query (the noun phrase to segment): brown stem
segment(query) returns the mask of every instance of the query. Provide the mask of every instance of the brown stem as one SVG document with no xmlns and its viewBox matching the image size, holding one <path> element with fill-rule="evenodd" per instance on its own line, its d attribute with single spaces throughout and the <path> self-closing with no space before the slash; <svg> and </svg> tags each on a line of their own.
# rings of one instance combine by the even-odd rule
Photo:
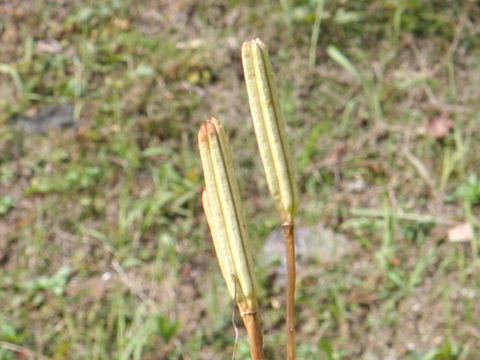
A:
<svg viewBox="0 0 480 360">
<path fill-rule="evenodd" d="M 295 259 L 294 227 L 294 222 L 285 222 L 282 224 L 286 249 L 287 275 L 286 302 L 286 320 L 287 342 L 287 360 L 295 360 L 295 284 L 296 280 Z"/>
<path fill-rule="evenodd" d="M 256 310 L 244 311 L 240 310 L 242 319 L 244 323 L 249 339 L 250 343 L 250 347 L 252 360 L 263 360 L 264 356 L 263 351 L 263 336 L 260 318 L 259 314 Z"/>
</svg>

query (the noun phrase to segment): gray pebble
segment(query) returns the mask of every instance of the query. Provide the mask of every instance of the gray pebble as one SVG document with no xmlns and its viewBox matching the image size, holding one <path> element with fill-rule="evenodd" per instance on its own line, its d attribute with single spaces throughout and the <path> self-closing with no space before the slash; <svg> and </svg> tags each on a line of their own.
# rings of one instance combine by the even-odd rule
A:
<svg viewBox="0 0 480 360">
<path fill-rule="evenodd" d="M 328 264 L 339 261 L 344 256 L 353 254 L 356 247 L 353 241 L 348 239 L 345 235 L 335 232 L 331 229 L 323 227 L 321 224 L 314 226 L 301 226 L 295 228 L 295 242 L 297 266 L 297 272 L 310 265 L 315 264 Z M 273 266 L 279 283 L 284 284 L 286 280 L 286 269 L 285 250 L 283 232 L 281 228 L 272 231 L 267 237 L 262 252 L 261 263 L 265 266 Z"/>
</svg>

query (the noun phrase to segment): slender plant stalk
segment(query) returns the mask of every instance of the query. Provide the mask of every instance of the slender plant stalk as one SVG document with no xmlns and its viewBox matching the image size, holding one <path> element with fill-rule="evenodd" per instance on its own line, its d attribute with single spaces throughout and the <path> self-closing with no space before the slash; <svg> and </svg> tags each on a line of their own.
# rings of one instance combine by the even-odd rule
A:
<svg viewBox="0 0 480 360">
<path fill-rule="evenodd" d="M 204 209 L 211 232 L 216 253 L 222 274 L 226 282 L 228 290 L 238 307 L 250 340 L 252 360 L 263 360 L 263 339 L 261 322 L 256 292 L 257 284 L 252 265 L 252 258 L 249 250 L 243 206 L 234 169 L 232 156 L 227 136 L 220 122 L 215 118 L 209 118 L 200 128 L 198 135 L 199 149 L 203 167 L 206 186 L 202 194 L 202 201 Z"/>
<path fill-rule="evenodd" d="M 291 152 L 286 140 L 284 119 L 279 104 L 279 99 L 272 68 L 266 46 L 261 40 L 257 39 L 242 44 L 242 60 L 250 107 L 259 150 L 266 176 L 268 187 L 281 217 L 286 247 L 287 271 L 286 310 L 287 360 L 295 360 L 295 281 L 296 277 L 295 262 L 294 227 L 294 217 L 298 204 L 298 198 Z"/>
<path fill-rule="evenodd" d="M 294 222 L 286 222 L 282 224 L 286 250 L 287 277 L 286 302 L 286 316 L 287 338 L 287 359 L 291 360 L 295 358 L 295 294 L 296 272 L 295 252 L 294 231 Z"/>
<path fill-rule="evenodd" d="M 321 21 L 324 9 L 324 0 L 317 0 L 317 6 L 315 15 L 315 19 L 311 36 L 310 43 L 309 58 L 309 62 L 311 66 L 315 66 L 316 60 L 317 44 L 320 32 Z"/>
<path fill-rule="evenodd" d="M 261 360 L 264 358 L 263 349 L 263 334 L 260 317 L 258 312 L 246 311 L 241 312 L 241 316 L 247 332 L 248 337 L 250 341 L 250 347 L 252 360 Z"/>
</svg>

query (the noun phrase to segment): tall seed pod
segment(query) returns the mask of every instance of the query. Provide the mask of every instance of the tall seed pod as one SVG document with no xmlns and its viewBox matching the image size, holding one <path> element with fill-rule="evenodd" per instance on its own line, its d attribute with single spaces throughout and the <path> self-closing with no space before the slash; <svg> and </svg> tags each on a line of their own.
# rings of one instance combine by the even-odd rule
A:
<svg viewBox="0 0 480 360">
<path fill-rule="evenodd" d="M 206 186 L 202 194 L 202 201 L 222 274 L 225 279 L 229 293 L 236 303 L 239 309 L 250 339 L 252 360 L 258 360 L 263 359 L 263 338 L 256 291 L 257 285 L 252 266 L 252 260 L 248 245 L 243 206 L 234 170 L 232 156 L 227 136 L 220 122 L 215 118 L 211 118 L 201 125 L 198 135 L 199 149 L 203 167 Z"/>
<path fill-rule="evenodd" d="M 266 176 L 268 186 L 277 208 L 281 215 L 282 221 L 287 222 L 292 221 L 298 205 L 298 198 L 291 152 L 286 140 L 284 119 L 279 104 L 279 97 L 271 64 L 266 46 L 259 38 L 245 43 L 242 48 L 242 60 L 250 107 L 257 141 Z"/>
<path fill-rule="evenodd" d="M 298 198 L 291 152 L 286 140 L 284 119 L 279 104 L 279 99 L 271 64 L 266 46 L 259 38 L 245 43 L 242 48 L 242 60 L 250 107 L 259 150 L 266 176 L 268 187 L 281 217 L 286 247 L 287 269 L 287 288 L 286 292 L 287 304 L 286 318 L 287 326 L 287 359 L 291 360 L 295 359 L 294 318 L 295 282 L 294 216 L 298 205 Z"/>
</svg>

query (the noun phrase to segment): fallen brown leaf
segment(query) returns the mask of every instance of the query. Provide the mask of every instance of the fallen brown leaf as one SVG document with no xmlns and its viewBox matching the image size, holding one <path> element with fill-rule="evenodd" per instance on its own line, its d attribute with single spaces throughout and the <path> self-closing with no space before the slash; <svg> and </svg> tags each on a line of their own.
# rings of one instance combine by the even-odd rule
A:
<svg viewBox="0 0 480 360">
<path fill-rule="evenodd" d="M 453 121 L 443 116 L 436 117 L 427 119 L 426 127 L 429 134 L 435 139 L 440 140 L 446 137 L 453 127 L 454 125 Z"/>
<path fill-rule="evenodd" d="M 470 242 L 473 238 L 474 235 L 473 232 L 472 226 L 468 223 L 464 223 L 453 227 L 448 230 L 448 240 L 451 242 Z"/>
<path fill-rule="evenodd" d="M 47 40 L 39 40 L 36 45 L 37 46 L 37 50 L 39 53 L 56 54 L 60 53 L 62 50 L 62 46 L 58 40 L 54 39 L 51 39 Z"/>
</svg>

